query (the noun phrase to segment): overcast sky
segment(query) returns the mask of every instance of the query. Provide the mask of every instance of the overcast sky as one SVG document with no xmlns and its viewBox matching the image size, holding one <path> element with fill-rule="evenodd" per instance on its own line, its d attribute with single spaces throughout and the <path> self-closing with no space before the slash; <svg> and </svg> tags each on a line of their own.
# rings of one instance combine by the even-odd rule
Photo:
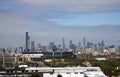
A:
<svg viewBox="0 0 120 77">
<path fill-rule="evenodd" d="M 95 43 L 100 42 L 104 40 L 106 44 L 113 45 L 111 44 L 120 45 L 120 0 L 0 0 L 0 48 L 5 47 L 15 47 L 24 46 L 25 42 L 25 32 L 29 32 L 29 34 L 31 38 L 31 40 L 35 41 L 36 44 L 41 43 L 42 45 L 46 45 L 50 42 L 54 42 L 57 44 L 61 44 L 62 42 L 62 38 L 65 38 L 66 45 L 69 41 L 69 40 L 73 40 L 73 42 L 77 44 L 80 40 L 82 44 L 82 39 L 85 37 L 87 41 L 93 42 Z"/>
</svg>

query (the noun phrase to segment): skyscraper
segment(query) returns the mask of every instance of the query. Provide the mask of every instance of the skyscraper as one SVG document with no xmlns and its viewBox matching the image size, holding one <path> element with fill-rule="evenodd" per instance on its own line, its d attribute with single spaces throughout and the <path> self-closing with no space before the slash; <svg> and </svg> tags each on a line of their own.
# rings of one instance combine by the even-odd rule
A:
<svg viewBox="0 0 120 77">
<path fill-rule="evenodd" d="M 93 43 L 89 42 L 87 42 L 87 48 L 92 48 L 93 47 Z"/>
<path fill-rule="evenodd" d="M 37 46 L 37 51 L 41 51 L 42 46 L 41 45 L 39 42 Z"/>
<path fill-rule="evenodd" d="M 34 41 L 31 41 L 31 52 L 34 52 L 35 50 L 35 45 Z"/>
<path fill-rule="evenodd" d="M 62 51 L 65 51 L 65 41 L 63 37 L 62 44 Z"/>
<path fill-rule="evenodd" d="M 21 47 L 23 46 L 19 47 L 19 53 L 22 53 L 23 51 L 23 47 Z"/>
<path fill-rule="evenodd" d="M 81 42 L 78 42 L 78 47 L 80 50 L 81 46 Z"/>
<path fill-rule="evenodd" d="M 69 42 L 69 48 L 72 49 L 73 49 L 73 44 L 71 39 Z"/>
<path fill-rule="evenodd" d="M 51 50 L 55 44 L 53 43 L 55 42 L 49 42 L 49 49 Z"/>
<path fill-rule="evenodd" d="M 31 51 L 30 50 L 30 38 L 28 32 L 26 32 L 25 35 L 25 41 L 26 39 L 25 44 L 25 52 Z"/>
<path fill-rule="evenodd" d="M 94 44 L 94 51 L 97 51 L 97 44 Z"/>
<path fill-rule="evenodd" d="M 83 51 L 86 51 L 86 40 L 87 39 L 83 38 Z"/>
<path fill-rule="evenodd" d="M 120 46 L 118 46 L 118 51 L 120 54 Z"/>
<path fill-rule="evenodd" d="M 104 50 L 104 46 L 105 47 L 104 41 L 101 41 L 101 52 L 105 51 Z"/>
</svg>

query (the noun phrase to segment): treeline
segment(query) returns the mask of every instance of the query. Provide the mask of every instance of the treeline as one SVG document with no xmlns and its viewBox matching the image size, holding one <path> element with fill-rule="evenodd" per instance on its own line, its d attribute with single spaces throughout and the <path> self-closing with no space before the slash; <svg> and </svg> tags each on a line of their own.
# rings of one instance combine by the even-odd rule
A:
<svg viewBox="0 0 120 77">
<path fill-rule="evenodd" d="M 114 76 L 112 75 L 116 76 L 120 75 L 120 59 L 107 59 L 109 60 L 100 61 L 92 60 L 89 62 L 93 65 L 92 66 L 100 67 L 105 74 L 109 76 Z"/>
<path fill-rule="evenodd" d="M 44 65 L 51 67 L 60 67 L 73 66 L 85 66 L 81 63 L 83 62 L 78 59 L 68 59 L 64 60 L 58 59 L 54 59 L 50 62 L 44 62 Z"/>
</svg>

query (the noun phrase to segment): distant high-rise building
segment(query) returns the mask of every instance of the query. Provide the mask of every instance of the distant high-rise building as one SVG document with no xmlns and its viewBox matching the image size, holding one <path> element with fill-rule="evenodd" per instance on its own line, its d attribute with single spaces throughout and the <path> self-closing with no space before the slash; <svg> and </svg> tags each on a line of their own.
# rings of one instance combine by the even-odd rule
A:
<svg viewBox="0 0 120 77">
<path fill-rule="evenodd" d="M 25 35 L 25 41 L 26 39 L 25 44 L 25 52 L 31 51 L 30 50 L 30 38 L 28 32 L 26 32 Z"/>
<path fill-rule="evenodd" d="M 81 42 L 78 42 L 78 47 L 80 50 L 81 46 Z"/>
<path fill-rule="evenodd" d="M 94 44 L 94 51 L 97 51 L 97 44 Z"/>
<path fill-rule="evenodd" d="M 89 42 L 87 42 L 87 48 L 92 48 L 93 47 L 93 43 Z"/>
<path fill-rule="evenodd" d="M 28 51 L 30 51 L 30 46 L 31 48 L 30 42 L 31 44 L 30 40 L 30 36 L 29 38 L 28 43 Z"/>
<path fill-rule="evenodd" d="M 100 52 L 101 48 L 101 44 L 99 42 L 97 46 L 97 51 Z"/>
<path fill-rule="evenodd" d="M 46 52 L 47 51 L 47 47 L 45 46 L 41 46 L 41 50 L 42 52 Z"/>
<path fill-rule="evenodd" d="M 55 42 L 50 42 L 49 45 L 49 49 L 52 49 L 55 44 L 53 43 Z"/>
<path fill-rule="evenodd" d="M 118 46 L 118 51 L 120 54 L 120 46 Z"/>
<path fill-rule="evenodd" d="M 73 49 L 73 44 L 71 39 L 69 42 L 69 48 L 72 49 Z"/>
<path fill-rule="evenodd" d="M 73 50 L 73 53 L 76 53 L 75 50 L 76 52 L 76 48 L 75 43 L 74 45 L 71 39 L 69 42 L 69 47 L 72 52 Z"/>
<path fill-rule="evenodd" d="M 31 52 L 34 52 L 35 50 L 35 45 L 34 41 L 31 41 Z"/>
<path fill-rule="evenodd" d="M 23 47 L 21 47 L 23 46 L 19 47 L 19 53 L 22 53 L 23 51 Z"/>
<path fill-rule="evenodd" d="M 40 51 L 41 50 L 41 46 L 40 42 L 37 46 L 37 50 Z"/>
<path fill-rule="evenodd" d="M 57 51 L 58 48 L 57 47 L 54 42 L 50 42 L 49 45 L 49 51 Z"/>
<path fill-rule="evenodd" d="M 101 46 L 100 51 L 103 52 L 105 47 L 104 41 L 101 41 Z"/>
<path fill-rule="evenodd" d="M 58 47 L 58 49 L 61 49 L 61 44 L 59 44 Z"/>
<path fill-rule="evenodd" d="M 83 38 L 83 51 L 86 51 L 86 40 L 87 39 Z"/>
<path fill-rule="evenodd" d="M 115 48 L 115 45 L 110 45 L 109 48 Z"/>
<path fill-rule="evenodd" d="M 65 41 L 63 37 L 62 44 L 62 51 L 65 51 Z"/>
</svg>

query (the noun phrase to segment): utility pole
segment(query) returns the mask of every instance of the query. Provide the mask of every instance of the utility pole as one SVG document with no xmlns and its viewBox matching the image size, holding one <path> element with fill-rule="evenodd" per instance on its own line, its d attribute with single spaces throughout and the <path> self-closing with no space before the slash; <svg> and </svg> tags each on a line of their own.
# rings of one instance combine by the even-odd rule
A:
<svg viewBox="0 0 120 77">
<path fill-rule="evenodd" d="M 5 68 L 5 49 L 3 47 L 3 68 Z"/>
</svg>

